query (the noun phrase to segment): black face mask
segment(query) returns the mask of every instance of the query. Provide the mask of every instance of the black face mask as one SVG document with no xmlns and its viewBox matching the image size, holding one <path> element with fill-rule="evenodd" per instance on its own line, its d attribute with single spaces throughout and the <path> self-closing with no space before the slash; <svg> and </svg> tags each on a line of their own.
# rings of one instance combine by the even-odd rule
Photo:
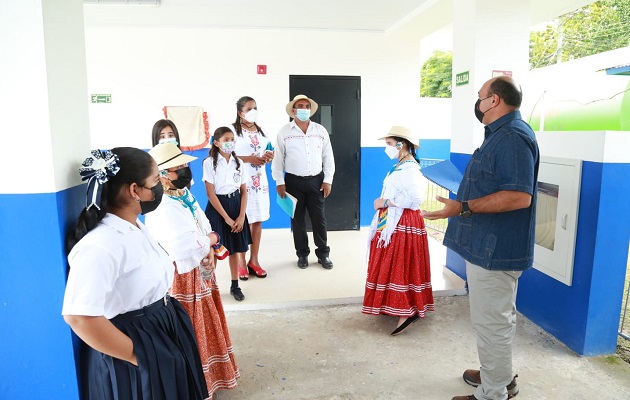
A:
<svg viewBox="0 0 630 400">
<path fill-rule="evenodd" d="M 481 124 L 483 119 L 484 113 L 480 111 L 478 107 L 481 100 L 479 99 L 475 102 L 474 111 L 476 117 L 479 121 Z"/>
<path fill-rule="evenodd" d="M 170 182 L 178 189 L 182 189 L 189 186 L 192 180 L 192 173 L 189 167 L 179 168 L 176 172 L 177 176 L 177 179 Z"/>
<path fill-rule="evenodd" d="M 151 190 L 154 195 L 154 199 L 150 201 L 140 201 L 141 210 L 141 214 L 144 215 L 154 210 L 158 207 L 161 202 L 164 190 L 162 184 L 158 183 L 157 185 L 151 188 Z"/>
<path fill-rule="evenodd" d="M 479 109 L 479 106 L 480 102 L 488 98 L 492 97 L 492 95 L 489 96 L 483 99 L 478 99 L 475 104 L 474 109 L 475 115 L 477 119 L 478 119 L 480 123 L 484 123 L 482 121 L 485 114 L 485 112 L 481 112 Z M 485 111 L 489 111 L 489 109 Z"/>
</svg>

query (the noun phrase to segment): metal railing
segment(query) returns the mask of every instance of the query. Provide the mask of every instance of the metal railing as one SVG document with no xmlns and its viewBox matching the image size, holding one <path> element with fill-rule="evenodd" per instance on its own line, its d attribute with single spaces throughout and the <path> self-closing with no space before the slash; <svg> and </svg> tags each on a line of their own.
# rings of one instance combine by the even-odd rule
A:
<svg viewBox="0 0 630 400">
<path fill-rule="evenodd" d="M 444 204 L 436 200 L 436 196 L 439 196 L 447 198 L 449 197 L 449 191 L 430 181 L 429 180 L 424 202 L 421 206 L 422 210 L 432 211 L 440 209 L 444 207 Z M 432 220 L 424 220 L 427 229 L 441 240 L 448 224 L 448 219 Z M 440 159 L 430 159 L 422 158 L 420 161 L 420 167 L 422 168 L 444 161 Z"/>
<path fill-rule="evenodd" d="M 627 268 L 624 288 L 625 296 L 622 302 L 622 307 L 618 335 L 623 338 L 630 341 L 630 275 L 630 248 L 629 251 L 629 256 L 627 264 Z"/>
</svg>

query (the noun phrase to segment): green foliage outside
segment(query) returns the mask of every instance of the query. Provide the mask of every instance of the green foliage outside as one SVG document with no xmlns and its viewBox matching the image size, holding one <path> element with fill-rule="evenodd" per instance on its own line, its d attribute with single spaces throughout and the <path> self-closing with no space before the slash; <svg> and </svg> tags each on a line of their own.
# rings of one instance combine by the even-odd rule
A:
<svg viewBox="0 0 630 400">
<path fill-rule="evenodd" d="M 545 30 L 530 32 L 530 69 L 538 68 L 628 46 L 630 46 L 630 0 L 600 0 L 572 12 L 566 14 L 548 23 Z M 421 69 L 420 97 L 451 98 L 452 68 L 452 52 L 435 51 L 431 57 L 425 62 Z"/>
<path fill-rule="evenodd" d="M 544 31 L 535 31 L 530 34 L 530 68 L 538 68 L 619 48 L 630 46 L 630 0 L 601 0 L 564 15 L 548 23 Z"/>
<path fill-rule="evenodd" d="M 421 69 L 420 94 L 421 97 L 451 98 L 452 66 L 452 52 L 445 52 L 437 50 L 432 55 L 423 65 Z"/>
</svg>

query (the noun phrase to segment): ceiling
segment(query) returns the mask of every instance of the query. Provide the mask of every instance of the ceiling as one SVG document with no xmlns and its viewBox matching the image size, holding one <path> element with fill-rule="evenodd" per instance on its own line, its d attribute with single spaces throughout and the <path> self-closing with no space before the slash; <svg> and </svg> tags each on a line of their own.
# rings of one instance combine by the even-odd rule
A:
<svg viewBox="0 0 630 400">
<path fill-rule="evenodd" d="M 160 7 L 151 4 L 139 5 L 121 0 L 123 4 L 94 4 L 90 1 L 86 1 L 84 6 L 86 22 L 95 25 L 148 25 L 229 28 L 258 28 L 363 31 L 383 32 L 395 25 L 414 12 L 425 3 L 430 3 L 436 0 L 315 0 L 311 1 L 269 0 L 161 0 Z"/>
<path fill-rule="evenodd" d="M 387 33 L 405 25 L 430 25 L 432 29 L 450 24 L 455 0 L 313 0 L 309 1 L 283 0 L 161 0 L 159 6 L 155 6 L 156 0 L 84 0 L 85 4 L 84 11 L 86 26 L 127 26 L 140 27 L 144 26 L 216 28 L 293 29 L 376 32 Z M 529 18 L 532 26 L 578 8 L 594 0 L 530 0 L 532 7 L 531 15 L 522 17 Z M 141 1 L 148 3 L 143 5 L 134 4 Z"/>
</svg>

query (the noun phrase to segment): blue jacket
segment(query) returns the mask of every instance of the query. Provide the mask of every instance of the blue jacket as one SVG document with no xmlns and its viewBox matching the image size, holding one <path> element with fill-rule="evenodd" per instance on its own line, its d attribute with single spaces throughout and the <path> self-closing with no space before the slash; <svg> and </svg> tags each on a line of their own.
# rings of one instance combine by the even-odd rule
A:
<svg viewBox="0 0 630 400">
<path fill-rule="evenodd" d="M 539 158 L 539 150 L 534 133 L 529 125 L 521 119 L 521 115 L 518 110 L 507 114 L 485 127 L 485 138 L 483 143 L 473 154 L 458 189 L 457 200 L 464 201 L 475 199 L 503 190 L 527 192 L 533 196 L 531 204 L 528 208 L 493 214 L 474 214 L 469 218 L 454 216 L 449 222 L 444 241 L 444 245 L 456 252 L 469 262 L 490 270 L 524 270 L 532 267 L 535 241 L 535 220 Z"/>
</svg>

